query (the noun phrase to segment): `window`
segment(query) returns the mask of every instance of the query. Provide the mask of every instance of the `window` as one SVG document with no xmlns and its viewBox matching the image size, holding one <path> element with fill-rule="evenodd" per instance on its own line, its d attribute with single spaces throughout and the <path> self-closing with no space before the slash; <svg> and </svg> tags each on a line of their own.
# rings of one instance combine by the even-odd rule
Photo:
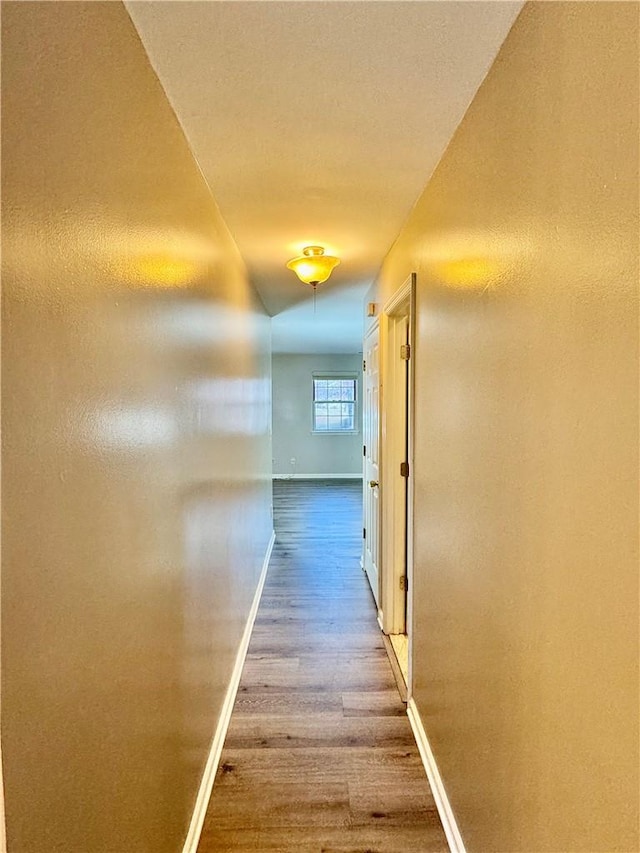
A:
<svg viewBox="0 0 640 853">
<path fill-rule="evenodd" d="M 342 376 L 328 377 L 313 377 L 313 432 L 357 432 L 356 415 L 356 376 Z"/>
</svg>

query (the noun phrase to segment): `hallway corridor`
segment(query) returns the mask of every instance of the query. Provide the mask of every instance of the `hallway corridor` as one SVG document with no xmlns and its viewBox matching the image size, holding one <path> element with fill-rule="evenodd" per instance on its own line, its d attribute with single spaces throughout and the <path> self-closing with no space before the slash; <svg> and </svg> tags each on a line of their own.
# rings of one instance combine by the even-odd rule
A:
<svg viewBox="0 0 640 853">
<path fill-rule="evenodd" d="M 449 850 L 405 711 L 398 694 L 377 623 L 372 597 L 359 564 L 361 544 L 361 483 L 349 481 L 275 481 L 274 486 L 275 546 L 199 847 L 200 853 L 227 851 L 256 851 L 290 853 L 424 853 Z"/>
</svg>

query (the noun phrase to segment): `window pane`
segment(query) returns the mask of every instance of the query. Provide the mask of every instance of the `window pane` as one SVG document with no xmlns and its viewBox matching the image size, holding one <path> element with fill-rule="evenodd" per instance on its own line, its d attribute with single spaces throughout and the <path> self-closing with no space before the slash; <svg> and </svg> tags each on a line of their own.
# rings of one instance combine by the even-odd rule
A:
<svg viewBox="0 0 640 853">
<path fill-rule="evenodd" d="M 327 430 L 328 428 L 327 413 L 326 404 L 320 403 L 314 404 L 314 429 L 319 430 Z"/>
<path fill-rule="evenodd" d="M 351 430 L 355 428 L 355 406 L 351 403 L 342 404 L 342 429 Z"/>
<path fill-rule="evenodd" d="M 355 380 L 342 380 L 341 385 L 341 392 L 340 399 L 346 401 L 355 401 Z"/>
<path fill-rule="evenodd" d="M 314 400 L 328 400 L 327 391 L 327 382 L 324 380 L 314 380 Z"/>
<path fill-rule="evenodd" d="M 340 396 L 341 380 L 330 380 L 327 382 L 328 390 L 328 400 L 339 400 Z"/>
</svg>

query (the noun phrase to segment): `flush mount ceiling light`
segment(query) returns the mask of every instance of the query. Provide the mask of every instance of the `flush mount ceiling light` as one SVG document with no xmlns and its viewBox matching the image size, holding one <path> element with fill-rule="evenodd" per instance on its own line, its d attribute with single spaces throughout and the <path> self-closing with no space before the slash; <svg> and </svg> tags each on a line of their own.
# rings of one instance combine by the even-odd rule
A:
<svg viewBox="0 0 640 853">
<path fill-rule="evenodd" d="M 317 246 L 309 246 L 303 249 L 303 255 L 289 261 L 286 265 L 288 268 L 293 270 L 301 281 L 311 285 L 314 289 L 317 285 L 326 281 L 330 276 L 332 271 L 341 261 L 336 257 L 324 254 L 324 248 Z"/>
</svg>

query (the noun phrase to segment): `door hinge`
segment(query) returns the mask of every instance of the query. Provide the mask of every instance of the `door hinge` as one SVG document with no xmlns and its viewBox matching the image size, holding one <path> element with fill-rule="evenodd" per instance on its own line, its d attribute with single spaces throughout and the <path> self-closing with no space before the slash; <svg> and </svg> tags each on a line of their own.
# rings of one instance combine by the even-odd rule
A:
<svg viewBox="0 0 640 853">
<path fill-rule="evenodd" d="M 362 366 L 363 371 L 366 371 L 366 360 L 363 360 L 363 368 Z"/>
<path fill-rule="evenodd" d="M 366 457 L 366 445 L 363 445 L 363 457 Z"/>
<path fill-rule="evenodd" d="M 399 585 L 401 590 L 406 591 L 408 590 L 408 580 L 406 576 L 407 575 L 404 575 L 400 577 L 399 581 Z"/>
<path fill-rule="evenodd" d="M 366 528 L 363 527 L 363 539 L 366 539 Z"/>
<path fill-rule="evenodd" d="M 407 462 L 402 462 L 400 465 L 400 475 L 405 478 L 409 478 L 409 463 Z"/>
<path fill-rule="evenodd" d="M 411 349 L 410 344 L 403 344 L 400 348 L 400 356 L 402 360 L 410 360 Z"/>
</svg>

